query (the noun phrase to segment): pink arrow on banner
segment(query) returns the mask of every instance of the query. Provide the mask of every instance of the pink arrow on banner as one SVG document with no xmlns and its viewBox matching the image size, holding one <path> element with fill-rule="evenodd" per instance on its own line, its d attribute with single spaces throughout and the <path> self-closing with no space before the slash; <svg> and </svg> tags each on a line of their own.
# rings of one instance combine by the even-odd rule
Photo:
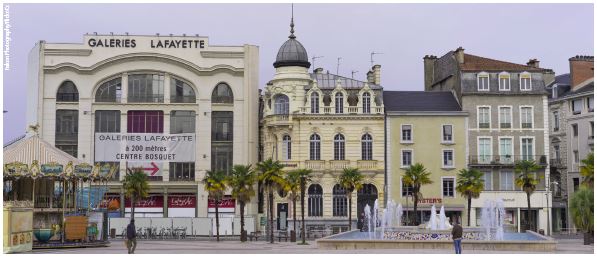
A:
<svg viewBox="0 0 597 257">
<path fill-rule="evenodd" d="M 151 162 L 151 166 L 153 167 L 144 167 L 144 170 L 147 171 L 152 171 L 151 174 L 151 176 L 155 175 L 155 172 L 156 174 L 159 170 L 159 167 L 153 162 Z"/>
</svg>

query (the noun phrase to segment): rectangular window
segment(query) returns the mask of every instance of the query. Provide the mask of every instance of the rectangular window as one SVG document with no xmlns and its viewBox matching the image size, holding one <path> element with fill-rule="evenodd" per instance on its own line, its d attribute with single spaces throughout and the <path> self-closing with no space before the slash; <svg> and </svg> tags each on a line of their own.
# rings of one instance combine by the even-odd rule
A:
<svg viewBox="0 0 597 257">
<path fill-rule="evenodd" d="M 491 159 L 491 139 L 489 138 L 479 138 L 478 145 L 479 157 L 479 163 L 485 164 L 490 163 Z"/>
<path fill-rule="evenodd" d="M 233 132 L 232 128 L 233 122 L 233 112 L 219 111 L 213 111 L 212 114 L 212 141 L 223 141 L 232 142 L 233 138 Z"/>
<path fill-rule="evenodd" d="M 443 166 L 441 167 L 454 167 L 454 161 L 453 150 L 443 150 Z"/>
<path fill-rule="evenodd" d="M 580 179 L 578 178 L 573 178 L 573 191 L 575 192 L 579 189 L 580 183 Z"/>
<path fill-rule="evenodd" d="M 442 178 L 442 185 L 443 197 L 454 197 L 454 187 L 455 181 L 454 183 L 454 178 Z"/>
<path fill-rule="evenodd" d="M 529 91 L 532 89 L 531 84 L 531 78 L 530 74 L 521 74 L 520 85 L 520 90 L 523 91 Z"/>
<path fill-rule="evenodd" d="M 172 111 L 170 117 L 170 134 L 187 133 L 195 133 L 195 122 L 196 116 L 194 111 Z"/>
<path fill-rule="evenodd" d="M 587 99 L 588 110 L 589 112 L 593 112 L 594 110 L 594 98 L 595 97 L 591 96 Z"/>
<path fill-rule="evenodd" d="M 559 120 L 559 114 L 556 110 L 554 113 L 553 111 L 553 121 L 554 119 L 553 125 L 554 123 L 553 131 L 559 131 L 559 125 L 560 127 Z"/>
<path fill-rule="evenodd" d="M 489 75 L 478 75 L 478 90 L 481 91 L 489 91 Z"/>
<path fill-rule="evenodd" d="M 593 139 L 594 137 L 594 122 L 592 121 L 590 121 L 589 139 Z"/>
<path fill-rule="evenodd" d="M 412 195 L 413 189 L 412 185 L 406 185 L 403 181 L 402 183 L 402 195 L 403 197 Z"/>
<path fill-rule="evenodd" d="M 512 116 L 511 107 L 499 107 L 500 129 L 501 128 L 509 128 L 513 127 L 511 125 L 512 121 L 511 116 Z"/>
<path fill-rule="evenodd" d="M 95 132 L 114 133 L 120 132 L 121 120 L 121 112 L 119 111 L 102 110 L 98 110 L 94 112 L 95 118 Z"/>
<path fill-rule="evenodd" d="M 500 174 L 500 190 L 514 190 L 514 175 L 513 171 L 501 171 Z"/>
<path fill-rule="evenodd" d="M 513 155 L 512 157 L 513 152 L 512 147 L 513 147 L 511 138 L 501 138 L 500 141 L 499 149 L 500 153 L 500 163 L 505 164 L 509 164 L 513 162 Z"/>
<path fill-rule="evenodd" d="M 573 153 L 574 162 L 577 164 L 579 163 L 579 154 L 578 150 L 574 150 Z"/>
<path fill-rule="evenodd" d="M 533 155 L 533 139 L 531 138 L 522 138 L 521 141 L 521 159 L 524 160 L 534 160 Z"/>
<path fill-rule="evenodd" d="M 575 124 L 570 125 L 572 126 L 573 137 L 577 137 L 578 135 L 578 126 L 579 125 Z"/>
<path fill-rule="evenodd" d="M 561 157 L 560 154 L 560 147 L 559 145 L 555 145 L 553 146 L 554 150 L 554 154 L 556 162 L 559 162 Z"/>
<path fill-rule="evenodd" d="M 532 107 L 521 107 L 520 110 L 521 128 L 533 128 L 533 112 Z"/>
<path fill-rule="evenodd" d="M 442 138 L 443 142 L 453 142 L 453 135 L 452 130 L 453 126 L 451 125 L 443 125 L 442 128 Z"/>
<path fill-rule="evenodd" d="M 169 165 L 169 180 L 172 181 L 194 181 L 195 179 L 195 163 L 193 162 L 170 162 Z"/>
<path fill-rule="evenodd" d="M 55 144 L 56 148 L 60 149 L 65 152 L 77 158 L 78 140 L 78 110 L 56 110 L 56 116 L 55 139 Z"/>
<path fill-rule="evenodd" d="M 407 167 L 411 165 L 412 163 L 412 151 L 410 150 L 402 150 L 402 167 Z"/>
<path fill-rule="evenodd" d="M 133 75 L 129 75 L 128 80 L 128 102 L 135 102 L 162 103 L 164 100 L 164 75 L 152 74 L 135 74 Z"/>
<path fill-rule="evenodd" d="M 127 133 L 163 133 L 163 111 L 128 111 L 127 116 Z"/>
<path fill-rule="evenodd" d="M 405 142 L 412 142 L 412 129 L 411 125 L 402 125 L 402 141 Z"/>
<path fill-rule="evenodd" d="M 490 128 L 490 107 L 478 107 L 478 127 L 481 128 Z"/>
<path fill-rule="evenodd" d="M 212 114 L 212 135 L 211 142 L 212 140 L 211 159 L 211 169 L 213 170 L 229 172 L 231 171 L 233 163 L 233 112 L 227 111 L 214 111 Z"/>
<path fill-rule="evenodd" d="M 484 190 L 493 190 L 493 182 L 492 184 L 493 177 L 493 173 L 490 171 L 485 171 L 484 173 L 483 171 L 484 186 Z"/>
<path fill-rule="evenodd" d="M 579 100 L 573 100 L 572 103 L 572 108 L 573 114 L 580 114 L 582 110 L 582 99 L 577 99 Z"/>
<path fill-rule="evenodd" d="M 499 78 L 499 90 L 502 91 L 510 91 L 510 76 L 508 75 L 500 75 Z"/>
</svg>

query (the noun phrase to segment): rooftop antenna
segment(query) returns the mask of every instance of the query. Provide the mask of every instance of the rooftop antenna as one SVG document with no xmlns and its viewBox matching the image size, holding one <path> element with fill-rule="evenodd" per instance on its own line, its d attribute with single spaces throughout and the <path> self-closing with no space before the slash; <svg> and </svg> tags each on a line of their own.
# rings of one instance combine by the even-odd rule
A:
<svg viewBox="0 0 597 257">
<path fill-rule="evenodd" d="M 373 60 L 374 55 L 383 54 L 383 53 L 378 52 L 374 52 L 374 51 L 370 53 L 370 56 L 371 68 L 374 64 L 374 58 Z"/>
<path fill-rule="evenodd" d="M 354 74 L 359 72 L 355 70 L 352 70 L 351 73 L 351 79 L 354 79 Z"/>
<path fill-rule="evenodd" d="M 314 56 L 310 59 L 312 59 L 312 63 L 313 71 L 316 69 L 315 62 L 316 59 L 322 58 L 325 56 Z"/>
<path fill-rule="evenodd" d="M 290 29 L 291 34 L 290 34 L 289 38 L 293 39 L 297 37 L 294 34 L 294 29 L 293 12 L 293 2 L 291 5 L 291 21 L 290 25 L 291 31 Z"/>
<path fill-rule="evenodd" d="M 339 75 L 339 72 L 340 60 L 343 58 L 339 57 L 337 59 L 337 70 L 336 75 Z"/>
</svg>

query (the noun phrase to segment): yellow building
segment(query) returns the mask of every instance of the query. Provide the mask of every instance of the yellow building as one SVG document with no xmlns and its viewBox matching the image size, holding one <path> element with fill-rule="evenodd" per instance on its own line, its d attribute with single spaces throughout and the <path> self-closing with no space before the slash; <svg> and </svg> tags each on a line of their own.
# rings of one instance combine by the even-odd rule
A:
<svg viewBox="0 0 597 257">
<path fill-rule="evenodd" d="M 466 135 L 467 113 L 463 111 L 451 92 L 415 92 L 385 91 L 384 96 L 386 120 L 387 152 L 387 182 L 388 201 L 395 201 L 396 205 L 401 204 L 404 210 L 409 210 L 408 214 L 403 215 L 404 222 L 408 219 L 413 220 L 413 208 L 412 187 L 402 184 L 402 177 L 411 164 L 422 163 L 431 174 L 430 178 L 433 183 L 421 187 L 422 198 L 418 202 L 419 223 L 425 223 L 429 220 L 432 206 L 435 205 L 438 213 L 443 205 L 447 216 L 451 222 L 457 217 L 461 217 L 461 221 L 466 221 L 466 200 L 455 190 L 458 171 L 467 167 L 467 140 Z"/>
<path fill-rule="evenodd" d="M 357 167 L 364 176 L 365 188 L 352 194 L 352 228 L 357 227 L 358 217 L 366 204 L 372 205 L 377 198 L 383 201 L 384 171 L 384 127 L 383 107 L 380 80 L 380 66 L 376 64 L 368 74 L 368 81 L 361 81 L 323 72 L 321 68 L 309 73 L 310 64 L 306 50 L 296 38 L 291 29 L 291 35 L 279 50 L 274 66 L 276 70 L 274 78 L 265 86 L 263 98 L 263 117 L 261 125 L 262 159 L 271 158 L 285 164 L 285 171 L 305 168 L 313 170 L 313 181 L 307 186 L 306 203 L 306 229 L 344 231 L 348 229 L 348 200 L 343 188 L 337 185 L 337 179 L 345 167 Z M 274 212 L 277 229 L 283 230 L 292 225 L 292 202 L 276 193 Z M 297 214 L 300 221 L 300 203 Z"/>
</svg>

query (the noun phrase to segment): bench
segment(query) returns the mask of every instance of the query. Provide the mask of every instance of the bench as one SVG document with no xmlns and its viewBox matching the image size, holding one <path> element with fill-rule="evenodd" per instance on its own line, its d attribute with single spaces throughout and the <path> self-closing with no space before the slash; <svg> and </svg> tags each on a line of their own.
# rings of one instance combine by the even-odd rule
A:
<svg viewBox="0 0 597 257">
<path fill-rule="evenodd" d="M 255 241 L 258 241 L 258 238 L 262 236 L 262 233 L 259 231 L 255 231 L 257 232 L 250 232 L 249 237 L 250 241 L 253 241 L 253 238 L 255 238 Z"/>
<path fill-rule="evenodd" d="M 287 241 L 288 243 L 288 235 L 287 231 L 279 231 L 278 234 L 278 236 L 277 236 L 279 240 L 280 243 L 281 241 L 281 239 L 284 238 L 286 243 Z"/>
</svg>

